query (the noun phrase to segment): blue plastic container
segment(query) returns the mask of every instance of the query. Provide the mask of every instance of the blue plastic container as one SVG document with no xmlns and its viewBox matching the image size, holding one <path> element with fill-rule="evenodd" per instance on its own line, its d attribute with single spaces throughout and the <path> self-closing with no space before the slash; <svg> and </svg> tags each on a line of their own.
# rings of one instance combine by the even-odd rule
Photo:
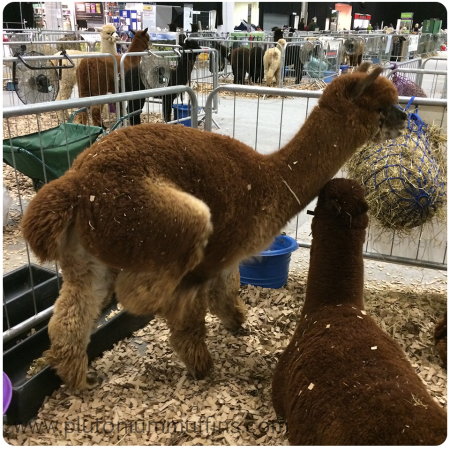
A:
<svg viewBox="0 0 450 450">
<path fill-rule="evenodd" d="M 240 280 L 241 285 L 248 284 L 268 288 L 278 289 L 285 285 L 288 279 L 289 267 L 292 252 L 298 248 L 298 244 L 292 237 L 281 235 L 276 237 L 274 241 L 267 250 L 260 252 L 260 256 L 243 261 L 239 264 Z"/>
<path fill-rule="evenodd" d="M 323 73 L 324 81 L 325 83 L 329 83 L 335 78 L 336 74 L 336 72 L 334 71 L 324 71 Z"/>
<path fill-rule="evenodd" d="M 180 120 L 184 118 L 188 117 L 191 115 L 190 111 L 192 106 L 188 105 L 178 104 L 173 104 L 174 118 L 174 120 Z M 180 122 L 182 124 L 188 127 L 191 127 L 191 119 L 188 119 L 188 120 Z M 200 112 L 200 108 L 198 108 L 199 113 Z"/>
<path fill-rule="evenodd" d="M 343 74 L 347 73 L 349 68 L 349 65 L 340 65 L 340 70 L 341 68 L 342 74 Z"/>
</svg>

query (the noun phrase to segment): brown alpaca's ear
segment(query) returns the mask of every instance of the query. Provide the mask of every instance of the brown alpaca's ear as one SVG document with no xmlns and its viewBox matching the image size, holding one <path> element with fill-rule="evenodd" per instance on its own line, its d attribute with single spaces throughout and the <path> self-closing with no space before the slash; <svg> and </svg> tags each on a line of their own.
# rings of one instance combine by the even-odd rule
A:
<svg viewBox="0 0 450 450">
<path fill-rule="evenodd" d="M 353 88 L 350 93 L 350 98 L 354 99 L 358 97 L 371 85 L 372 85 L 376 78 L 382 73 L 383 69 L 382 67 L 378 66 L 366 77 L 358 82 Z"/>
<path fill-rule="evenodd" d="M 147 33 L 148 27 L 147 28 L 143 30 L 143 34 L 145 35 Z"/>
</svg>

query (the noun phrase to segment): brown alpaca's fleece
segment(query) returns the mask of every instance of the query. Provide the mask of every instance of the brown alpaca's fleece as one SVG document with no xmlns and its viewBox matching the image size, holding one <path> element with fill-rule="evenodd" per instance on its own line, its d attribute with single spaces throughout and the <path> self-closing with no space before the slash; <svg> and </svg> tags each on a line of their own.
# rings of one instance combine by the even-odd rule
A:
<svg viewBox="0 0 450 450">
<path fill-rule="evenodd" d="M 64 276 L 64 290 L 57 301 L 49 329 L 52 345 L 47 354 L 48 359 L 67 384 L 84 388 L 87 366 L 81 357 L 89 341 L 89 332 L 107 293 L 114 286 L 118 300 L 129 311 L 136 314 L 157 313 L 166 318 L 171 332 L 171 344 L 194 376 L 205 376 L 212 368 L 212 360 L 205 343 L 205 313 L 209 306 L 229 328 L 239 328 L 245 317 L 243 306 L 238 297 L 238 262 L 267 247 L 285 224 L 317 195 L 320 189 L 358 148 L 369 140 L 397 136 L 403 128 L 406 115 L 393 106 L 397 101 L 397 90 L 389 80 L 379 76 L 381 68 L 368 75 L 366 66 L 362 66 L 362 71 L 337 78 L 330 84 L 298 133 L 284 148 L 270 155 L 261 155 L 248 146 L 230 137 L 181 126 L 148 124 L 125 128 L 108 135 L 80 154 L 69 171 L 62 177 L 44 186 L 30 203 L 22 222 L 23 235 L 40 260 L 59 260 Z M 214 300 L 213 292 L 220 292 L 219 300 Z"/>
<path fill-rule="evenodd" d="M 279 359 L 272 382 L 272 397 L 276 413 L 287 420 L 289 440 L 292 445 L 438 445 L 446 440 L 446 413 L 428 393 L 425 386 L 407 360 L 401 347 L 365 313 L 363 299 L 363 285 L 364 281 L 362 252 L 368 220 L 364 189 L 355 180 L 333 179 L 321 191 L 313 217 L 311 255 L 305 302 L 299 322 L 290 343 Z"/>
<path fill-rule="evenodd" d="M 79 94 L 79 98 L 102 95 L 106 95 L 108 92 L 115 93 L 114 77 L 115 71 L 112 57 L 101 57 L 97 58 L 89 58 L 81 60 L 78 66 L 77 75 Z M 148 29 L 137 31 L 128 50 L 128 53 L 145 51 L 148 47 L 149 41 Z M 101 111 L 101 105 L 94 105 L 92 108 L 92 125 L 97 126 L 102 126 Z M 126 57 L 124 61 L 124 73 L 139 64 L 140 60 L 140 56 Z M 88 124 L 87 113 L 79 113 L 80 122 L 84 124 Z M 117 72 L 120 72 L 120 65 L 121 55 L 113 55 L 117 62 Z"/>
<path fill-rule="evenodd" d="M 434 340 L 436 349 L 442 361 L 442 366 L 446 368 L 447 366 L 447 311 L 445 311 L 444 315 L 436 324 L 434 334 Z"/>
</svg>

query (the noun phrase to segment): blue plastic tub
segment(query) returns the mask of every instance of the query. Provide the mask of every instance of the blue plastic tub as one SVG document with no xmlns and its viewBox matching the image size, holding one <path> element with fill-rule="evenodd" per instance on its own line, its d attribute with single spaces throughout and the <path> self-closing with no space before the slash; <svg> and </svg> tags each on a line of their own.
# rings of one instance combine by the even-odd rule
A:
<svg viewBox="0 0 450 450">
<path fill-rule="evenodd" d="M 281 235 L 276 237 L 274 241 L 267 250 L 260 252 L 260 256 L 243 261 L 239 264 L 240 280 L 241 285 L 248 284 L 268 288 L 278 289 L 285 285 L 288 279 L 289 267 L 292 252 L 298 248 L 298 244 L 292 237 Z"/>
<path fill-rule="evenodd" d="M 173 104 L 174 118 L 174 120 L 180 120 L 184 118 L 189 117 L 191 114 L 191 107 L 190 105 L 178 104 Z M 191 119 L 190 119 L 180 122 L 182 124 L 188 127 L 191 127 Z M 198 109 L 200 113 L 200 108 L 198 108 Z"/>
<path fill-rule="evenodd" d="M 325 83 L 329 83 L 335 78 L 336 74 L 336 72 L 334 71 L 324 71 L 323 73 L 324 81 Z"/>
<path fill-rule="evenodd" d="M 340 68 L 342 72 L 342 74 L 347 73 L 349 68 L 349 65 L 340 65 Z"/>
</svg>

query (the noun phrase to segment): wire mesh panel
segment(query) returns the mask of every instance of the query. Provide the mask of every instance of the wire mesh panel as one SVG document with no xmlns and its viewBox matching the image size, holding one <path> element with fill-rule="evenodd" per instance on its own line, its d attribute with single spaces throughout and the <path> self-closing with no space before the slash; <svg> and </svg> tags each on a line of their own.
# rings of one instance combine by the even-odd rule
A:
<svg viewBox="0 0 450 450">
<path fill-rule="evenodd" d="M 199 111 L 201 110 L 207 95 L 217 85 L 216 50 L 203 49 L 199 47 L 196 40 L 190 40 L 184 42 L 183 47 L 173 46 L 171 50 L 141 52 L 135 53 L 126 53 L 122 56 L 120 64 L 121 78 L 121 89 L 125 92 L 157 88 L 168 86 L 185 85 L 192 86 L 196 92 Z M 130 112 L 140 109 L 144 110 L 141 117 L 135 117 L 132 121 L 133 125 L 143 122 L 162 122 L 171 123 L 189 116 L 191 105 L 189 99 L 182 95 L 173 94 L 158 98 L 153 97 L 147 100 L 143 99 L 123 104 L 123 108 Z M 140 63 L 126 66 L 127 59 L 134 55 L 140 58 Z M 196 66 L 200 62 L 208 62 L 208 66 Z M 207 60 L 211 60 L 211 67 L 215 68 L 212 73 L 209 72 L 210 62 Z"/>
<path fill-rule="evenodd" d="M 227 85 L 219 87 L 220 111 L 214 118 L 221 128 L 216 130 L 211 125 L 208 107 L 205 125 L 205 129 L 231 136 L 254 148 L 260 153 L 268 154 L 284 146 L 297 133 L 322 93 L 280 89 L 272 90 L 273 95 L 268 98 L 269 89 L 256 87 Z M 384 232 L 372 220 L 365 249 L 367 257 L 380 258 L 392 258 L 392 262 L 399 262 L 407 264 L 415 264 L 429 267 L 446 268 L 446 224 L 438 219 L 434 220 L 425 226 L 415 227 L 412 233 L 406 236 L 400 236 L 395 232 Z M 440 133 L 445 135 L 447 117 L 446 100 L 424 99 L 416 98 L 413 103 L 418 107 L 417 114 L 429 124 L 434 124 L 441 129 Z M 306 245 L 310 245 L 311 217 L 306 214 L 306 209 L 314 209 L 314 202 L 309 205 L 295 218 L 286 225 L 283 231 Z M 404 107 L 410 98 L 402 97 L 400 102 Z M 311 153 L 318 149 L 311 142 Z M 338 176 L 347 176 L 342 169 Z M 323 124 L 325 133 L 327 124 Z"/>
</svg>

